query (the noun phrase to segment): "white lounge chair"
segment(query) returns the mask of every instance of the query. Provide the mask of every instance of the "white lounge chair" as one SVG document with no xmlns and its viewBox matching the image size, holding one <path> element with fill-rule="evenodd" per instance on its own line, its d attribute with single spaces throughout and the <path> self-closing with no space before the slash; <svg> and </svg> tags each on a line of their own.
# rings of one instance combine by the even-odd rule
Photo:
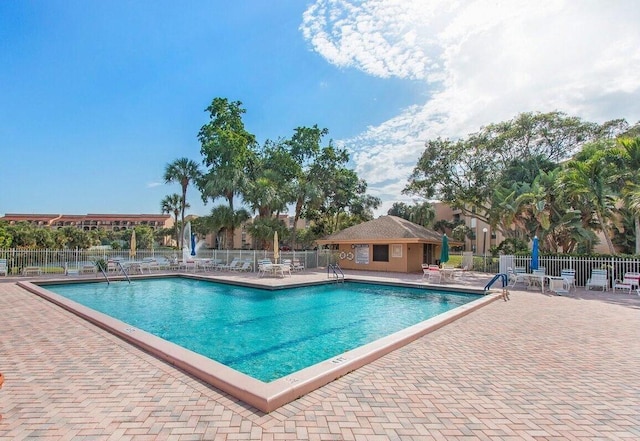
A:
<svg viewBox="0 0 640 441">
<path fill-rule="evenodd" d="M 590 277 L 587 281 L 586 285 L 586 289 L 589 290 L 593 288 L 601 288 L 603 291 L 607 291 L 609 287 L 609 283 L 607 270 L 597 269 L 593 269 Z"/>
<path fill-rule="evenodd" d="M 223 270 L 234 270 L 241 262 L 239 259 L 235 258 L 227 265 L 222 265 L 218 266 L 218 269 L 222 271 Z"/>
<path fill-rule="evenodd" d="M 248 271 L 251 271 L 251 261 L 244 261 L 241 265 L 237 265 L 230 269 L 233 271 L 242 272 Z"/>
<path fill-rule="evenodd" d="M 79 274 L 95 274 L 97 273 L 97 269 L 95 264 L 84 264 L 86 265 L 82 265 L 79 269 Z"/>
<path fill-rule="evenodd" d="M 543 268 L 538 268 L 540 269 L 533 270 L 531 274 L 524 276 L 527 283 L 527 289 L 531 288 L 536 289 L 540 288 L 544 292 L 546 274 L 546 270 Z"/>
<path fill-rule="evenodd" d="M 509 285 L 514 288 L 517 283 L 525 284 L 525 278 L 524 274 L 526 273 L 526 269 L 523 267 L 516 267 L 515 270 L 509 267 L 507 270 L 508 274 L 509 281 Z"/>
<path fill-rule="evenodd" d="M 282 262 L 281 268 L 284 276 L 284 273 L 287 273 L 290 277 L 291 275 L 292 265 L 292 261 L 289 259 L 284 259 Z"/>
<path fill-rule="evenodd" d="M 267 259 L 263 259 L 258 261 L 258 277 L 263 277 L 267 272 L 271 270 L 272 263 L 271 260 Z"/>
<path fill-rule="evenodd" d="M 575 269 L 563 269 L 561 272 L 561 277 L 566 280 L 567 283 L 569 287 L 569 290 L 573 289 L 574 290 L 576 289 L 575 280 L 575 273 L 576 275 Z"/>
<path fill-rule="evenodd" d="M 305 268 L 304 264 L 301 263 L 299 259 L 293 259 L 292 262 L 292 269 L 295 271 L 303 271 Z"/>
<path fill-rule="evenodd" d="M 430 283 L 435 282 L 440 283 L 442 279 L 442 274 L 439 267 L 436 265 L 428 265 L 422 264 L 423 274 L 423 279 L 427 276 L 427 281 Z"/>
<path fill-rule="evenodd" d="M 629 272 L 624 274 L 623 280 L 616 279 L 613 288 L 614 292 L 617 290 L 621 290 L 626 291 L 630 294 L 635 287 L 637 289 L 639 284 L 640 274 L 638 273 L 631 273 Z"/>
<path fill-rule="evenodd" d="M 568 281 L 563 277 L 548 277 L 549 283 L 549 290 L 559 295 L 568 294 L 570 291 L 570 285 Z"/>
</svg>

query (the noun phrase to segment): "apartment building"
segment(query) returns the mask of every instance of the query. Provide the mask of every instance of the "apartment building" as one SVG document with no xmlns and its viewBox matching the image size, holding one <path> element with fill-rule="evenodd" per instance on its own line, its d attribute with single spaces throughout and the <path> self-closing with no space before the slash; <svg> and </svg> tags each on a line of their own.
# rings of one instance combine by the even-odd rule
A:
<svg viewBox="0 0 640 441">
<path fill-rule="evenodd" d="M 142 225 L 148 226 L 155 231 L 165 228 L 171 228 L 174 224 L 173 218 L 167 214 L 86 214 L 82 215 L 60 214 L 6 214 L 0 218 L 0 222 L 4 221 L 11 225 L 22 222 L 30 224 L 37 227 L 44 228 L 56 229 L 64 227 L 74 227 L 87 231 L 102 229 L 109 231 L 119 231 L 132 229 L 137 226 Z"/>
</svg>

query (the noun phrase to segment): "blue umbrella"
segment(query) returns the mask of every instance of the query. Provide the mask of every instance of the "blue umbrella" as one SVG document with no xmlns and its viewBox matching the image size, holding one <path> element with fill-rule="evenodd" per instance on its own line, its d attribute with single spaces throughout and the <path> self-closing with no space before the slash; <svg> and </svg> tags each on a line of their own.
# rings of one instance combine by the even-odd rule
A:
<svg viewBox="0 0 640 441">
<path fill-rule="evenodd" d="M 440 256 L 440 263 L 443 264 L 449 261 L 449 253 L 448 238 L 446 234 L 445 234 L 442 239 L 441 251 Z"/>
<path fill-rule="evenodd" d="M 191 236 L 191 256 L 195 256 L 196 254 L 196 235 L 192 233 Z"/>
<path fill-rule="evenodd" d="M 536 235 L 533 240 L 531 258 L 531 262 L 530 266 L 531 270 L 537 270 L 539 266 L 539 243 L 538 238 Z"/>
</svg>

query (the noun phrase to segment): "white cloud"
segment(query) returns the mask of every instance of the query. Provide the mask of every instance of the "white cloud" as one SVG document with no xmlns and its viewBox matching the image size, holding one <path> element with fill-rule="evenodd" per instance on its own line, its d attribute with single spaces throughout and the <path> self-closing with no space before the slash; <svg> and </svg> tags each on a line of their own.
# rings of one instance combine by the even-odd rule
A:
<svg viewBox="0 0 640 441">
<path fill-rule="evenodd" d="M 357 68 L 368 74 L 384 78 L 393 77 L 423 82 L 428 100 L 407 108 L 396 117 L 343 142 L 350 150 L 359 175 L 368 181 L 372 193 L 386 200 L 406 200 L 399 194 L 421 153 L 425 140 L 438 136 L 454 138 L 476 131 L 484 124 L 506 120 L 521 112 L 559 110 L 594 122 L 623 117 L 633 124 L 640 119 L 640 28 L 640 3 L 635 0 L 596 0 L 588 2 L 565 0 L 478 0 L 472 1 L 430 0 L 318 0 L 304 13 L 301 31 L 316 51 L 336 66 Z"/>
</svg>

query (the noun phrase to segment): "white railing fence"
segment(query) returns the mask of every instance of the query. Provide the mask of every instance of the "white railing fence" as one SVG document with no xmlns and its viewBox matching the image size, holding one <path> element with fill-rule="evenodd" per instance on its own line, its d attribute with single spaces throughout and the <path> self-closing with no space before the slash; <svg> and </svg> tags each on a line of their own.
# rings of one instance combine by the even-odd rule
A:
<svg viewBox="0 0 640 441">
<path fill-rule="evenodd" d="M 561 255 L 552 256 L 544 255 L 539 257 L 539 267 L 544 267 L 547 275 L 560 276 L 562 269 L 575 269 L 576 273 L 576 286 L 585 286 L 586 282 L 590 277 L 593 269 L 607 269 L 609 280 L 612 282 L 617 279 L 621 280 L 626 272 L 640 272 L 640 258 L 636 257 L 618 257 L 614 256 L 602 257 L 580 257 Z M 527 272 L 531 272 L 531 256 L 526 256 L 502 255 L 499 260 L 499 267 L 497 272 L 506 273 L 508 268 L 523 267 L 527 268 Z"/>
<path fill-rule="evenodd" d="M 168 260 L 182 259 L 182 252 L 175 250 L 136 250 L 135 258 L 130 258 L 129 250 L 89 249 L 62 250 L 42 249 L 0 249 L 0 259 L 7 259 L 9 274 L 17 275 L 22 273 L 22 269 L 26 267 L 38 267 L 45 274 L 63 273 L 65 265 L 69 267 L 79 267 L 83 265 L 95 263 L 100 260 L 118 259 L 123 260 L 142 260 L 146 258 L 164 258 Z M 235 259 L 253 261 L 252 267 L 257 271 L 257 264 L 258 260 L 267 258 L 275 260 L 273 251 L 253 250 L 208 250 L 198 250 L 194 258 L 201 259 L 213 259 L 225 264 Z M 326 260 L 327 256 L 320 257 L 317 250 L 309 251 L 280 251 L 279 259 L 297 259 L 307 268 L 314 268 L 327 265 L 321 261 Z"/>
</svg>

